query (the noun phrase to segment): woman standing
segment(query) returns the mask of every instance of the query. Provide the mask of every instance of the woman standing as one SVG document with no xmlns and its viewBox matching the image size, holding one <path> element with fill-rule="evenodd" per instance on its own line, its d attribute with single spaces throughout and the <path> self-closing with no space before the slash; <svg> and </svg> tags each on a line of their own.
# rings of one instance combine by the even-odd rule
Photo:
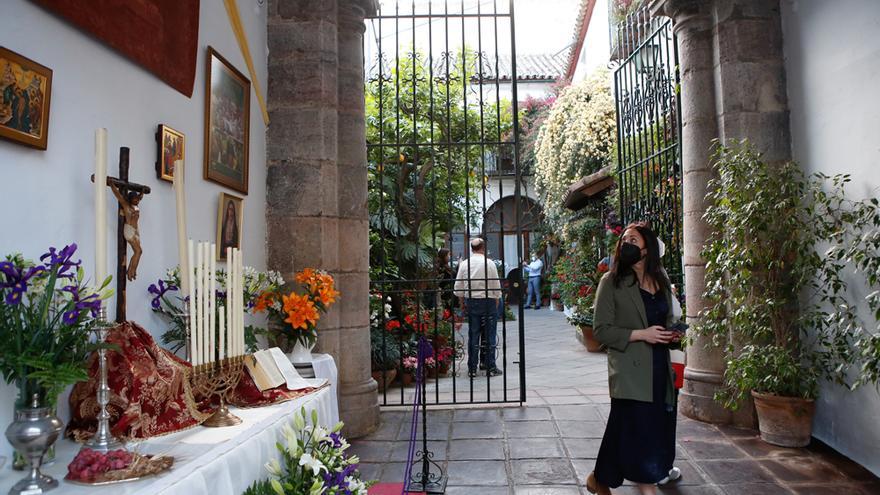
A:
<svg viewBox="0 0 880 495">
<path fill-rule="evenodd" d="M 594 337 L 608 348 L 609 385 L 611 400 L 610 413 L 594 470 L 587 478 L 587 488 L 591 493 L 610 494 L 610 489 L 621 485 L 625 479 L 636 482 L 642 495 L 656 494 L 656 484 L 680 478 L 680 471 L 674 467 L 677 394 L 675 390 L 668 345 L 678 340 L 677 333 L 665 330 L 671 323 L 671 284 L 661 264 L 658 238 L 644 223 L 628 225 L 617 244 L 612 269 L 599 281 L 594 312 Z"/>
</svg>

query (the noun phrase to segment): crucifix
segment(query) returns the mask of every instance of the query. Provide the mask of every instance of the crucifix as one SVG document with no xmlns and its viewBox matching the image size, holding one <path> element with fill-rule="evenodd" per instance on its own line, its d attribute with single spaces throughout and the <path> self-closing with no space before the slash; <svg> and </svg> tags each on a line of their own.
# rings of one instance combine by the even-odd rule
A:
<svg viewBox="0 0 880 495">
<path fill-rule="evenodd" d="M 118 212 L 117 237 L 116 310 L 116 323 L 122 323 L 126 321 L 126 282 L 135 280 L 137 273 L 137 269 L 142 253 L 138 224 L 140 215 L 139 204 L 145 195 L 150 193 L 150 186 L 129 182 L 129 148 L 121 146 L 119 162 L 119 178 L 107 177 L 106 182 L 119 203 Z M 130 263 L 127 258 L 129 245 L 132 249 L 133 253 Z"/>
</svg>

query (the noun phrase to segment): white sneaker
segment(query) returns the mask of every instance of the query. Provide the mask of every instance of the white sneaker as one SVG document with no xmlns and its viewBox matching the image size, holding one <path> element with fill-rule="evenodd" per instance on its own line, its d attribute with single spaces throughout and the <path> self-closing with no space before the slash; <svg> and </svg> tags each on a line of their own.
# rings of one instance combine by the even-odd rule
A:
<svg viewBox="0 0 880 495">
<path fill-rule="evenodd" d="M 681 477 L 681 472 L 678 467 L 674 467 L 669 470 L 668 476 L 657 482 L 657 485 L 664 485 L 670 482 L 678 481 Z"/>
</svg>

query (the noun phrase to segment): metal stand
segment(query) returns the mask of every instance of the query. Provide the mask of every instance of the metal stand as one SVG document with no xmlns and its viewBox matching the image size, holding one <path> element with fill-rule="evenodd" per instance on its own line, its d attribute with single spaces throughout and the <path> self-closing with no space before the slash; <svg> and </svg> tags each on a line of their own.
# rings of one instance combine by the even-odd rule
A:
<svg viewBox="0 0 880 495">
<path fill-rule="evenodd" d="M 433 460 L 434 453 L 428 449 L 427 434 L 426 380 L 425 375 L 425 353 L 420 349 L 418 369 L 417 373 L 421 376 L 420 384 L 421 390 L 418 396 L 422 419 L 421 438 L 421 450 L 417 451 L 412 463 L 412 470 L 421 469 L 419 473 L 412 473 L 408 487 L 408 492 L 423 492 L 431 494 L 444 494 L 448 480 L 448 476 L 437 462 Z M 430 345 L 425 342 L 420 342 L 421 349 L 426 344 L 430 350 Z"/>
<path fill-rule="evenodd" d="M 242 423 L 241 419 L 230 412 L 227 406 L 228 395 L 237 385 L 241 376 L 244 360 L 244 356 L 224 358 L 223 360 L 199 365 L 193 368 L 191 381 L 193 389 L 203 395 L 209 397 L 218 396 L 220 400 L 220 408 L 201 425 L 208 427 L 223 427 L 234 426 Z"/>
<path fill-rule="evenodd" d="M 100 348 L 98 352 L 100 378 L 97 390 L 97 401 L 101 408 L 97 418 L 98 422 L 96 433 L 84 443 L 83 448 L 87 448 L 101 452 L 105 452 L 125 448 L 125 444 L 111 434 L 109 423 L 110 415 L 107 409 L 110 399 L 110 390 L 107 379 L 106 349 Z M 102 305 L 95 326 L 95 330 L 98 335 L 98 340 L 101 344 L 105 344 L 109 331 L 115 325 L 107 321 L 106 310 Z"/>
</svg>

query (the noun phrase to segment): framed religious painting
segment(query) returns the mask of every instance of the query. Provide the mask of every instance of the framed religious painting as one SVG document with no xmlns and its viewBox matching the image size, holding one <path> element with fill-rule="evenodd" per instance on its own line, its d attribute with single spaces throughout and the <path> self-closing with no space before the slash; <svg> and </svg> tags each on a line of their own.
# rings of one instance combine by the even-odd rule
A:
<svg viewBox="0 0 880 495">
<path fill-rule="evenodd" d="M 156 164 L 157 177 L 162 180 L 173 181 L 175 164 L 179 161 L 183 162 L 185 159 L 185 138 L 184 134 L 169 127 L 163 124 L 160 124 L 156 135 L 158 147 L 158 158 Z"/>
<path fill-rule="evenodd" d="M 250 81 L 210 46 L 207 58 L 204 175 L 205 179 L 213 181 L 245 194 L 248 192 L 248 175 L 250 96 Z"/>
<path fill-rule="evenodd" d="M 218 212 L 217 235 L 216 245 L 217 247 L 217 259 L 222 261 L 226 260 L 226 248 L 241 248 L 241 243 L 243 228 L 243 198 L 238 197 L 225 193 L 221 193 L 220 198 Z"/>
<path fill-rule="evenodd" d="M 52 76 L 52 70 L 5 48 L 0 45 L 0 137 L 43 150 L 47 149 L 49 116 Z"/>
</svg>

